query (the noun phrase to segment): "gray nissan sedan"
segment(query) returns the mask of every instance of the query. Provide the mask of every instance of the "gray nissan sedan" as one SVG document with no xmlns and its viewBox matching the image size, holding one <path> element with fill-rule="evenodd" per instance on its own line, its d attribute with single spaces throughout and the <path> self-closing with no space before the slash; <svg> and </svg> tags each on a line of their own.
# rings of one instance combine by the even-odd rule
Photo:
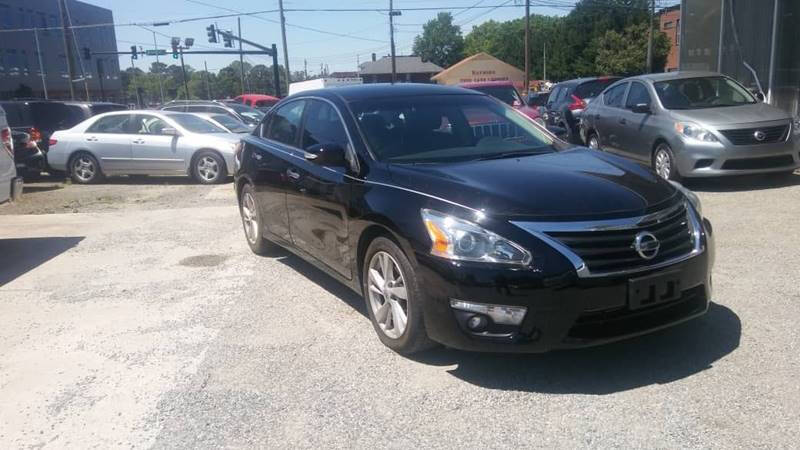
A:
<svg viewBox="0 0 800 450">
<path fill-rule="evenodd" d="M 763 102 L 735 80 L 717 73 L 672 72 L 638 76 L 621 80 L 605 90 L 584 112 L 581 123 L 581 134 L 589 147 L 611 152 L 648 164 L 664 179 L 678 180 L 684 177 L 700 177 L 775 172 L 791 173 L 800 166 L 800 121 L 788 113 Z"/>
</svg>

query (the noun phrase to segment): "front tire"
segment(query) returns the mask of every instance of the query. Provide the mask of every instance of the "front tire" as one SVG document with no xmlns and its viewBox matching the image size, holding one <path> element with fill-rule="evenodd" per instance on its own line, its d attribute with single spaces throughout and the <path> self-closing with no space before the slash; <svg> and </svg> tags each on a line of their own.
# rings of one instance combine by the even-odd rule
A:
<svg viewBox="0 0 800 450">
<path fill-rule="evenodd" d="M 91 184 L 100 181 L 103 177 L 98 160 L 92 155 L 84 151 L 73 156 L 70 160 L 69 167 L 69 171 L 72 181 L 78 184 Z"/>
<path fill-rule="evenodd" d="M 217 153 L 210 151 L 201 151 L 194 159 L 192 167 L 192 172 L 195 179 L 202 184 L 218 184 L 224 181 L 227 171 L 224 160 Z"/>
<path fill-rule="evenodd" d="M 653 153 L 652 166 L 655 172 L 661 177 L 665 179 L 680 182 L 682 178 L 676 167 L 674 154 L 671 148 L 668 144 L 661 142 Z"/>
<path fill-rule="evenodd" d="M 384 237 L 377 237 L 369 246 L 365 255 L 362 277 L 362 287 L 366 304 L 370 319 L 379 338 L 384 345 L 401 354 L 411 354 L 431 347 L 435 344 L 428 338 L 424 324 L 422 306 L 423 297 L 420 291 L 414 269 L 403 251 L 391 240 Z"/>
<path fill-rule="evenodd" d="M 239 205 L 242 222 L 247 243 L 253 253 L 260 255 L 265 255 L 275 250 L 276 245 L 264 238 L 263 235 L 261 218 L 255 198 L 253 185 L 247 184 L 242 188 Z"/>
<path fill-rule="evenodd" d="M 588 137 L 587 140 L 587 147 L 588 147 L 595 150 L 602 151 L 600 144 L 599 138 L 597 134 L 593 132 L 591 132 Z"/>
</svg>

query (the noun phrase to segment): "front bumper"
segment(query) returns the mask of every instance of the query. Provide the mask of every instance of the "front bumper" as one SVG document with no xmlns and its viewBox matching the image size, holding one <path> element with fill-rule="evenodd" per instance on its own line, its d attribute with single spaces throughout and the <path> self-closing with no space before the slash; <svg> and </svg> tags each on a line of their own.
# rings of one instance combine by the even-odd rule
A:
<svg viewBox="0 0 800 450">
<path fill-rule="evenodd" d="M 731 175 L 741 175 L 778 172 L 785 172 L 800 168 L 800 148 L 795 137 L 791 137 L 785 141 L 771 144 L 749 145 L 735 145 L 728 143 L 704 144 L 694 143 L 678 138 L 673 146 L 678 172 L 684 177 L 713 177 Z"/>
<path fill-rule="evenodd" d="M 548 277 L 534 271 L 493 268 L 484 265 L 456 263 L 421 254 L 417 255 L 420 286 L 426 297 L 424 304 L 425 327 L 430 338 L 447 346 L 463 350 L 497 352 L 543 352 L 555 349 L 593 346 L 628 338 L 671 326 L 701 315 L 707 311 L 711 296 L 711 270 L 714 260 L 714 246 L 710 224 L 706 221 L 706 250 L 692 258 L 668 267 L 636 273 L 602 278 L 579 278 L 575 272 Z M 468 316 L 450 306 L 451 299 L 488 304 L 527 307 L 527 313 L 520 326 L 496 326 L 488 332 L 476 333 L 466 327 Z M 662 274 L 679 277 L 680 295 L 676 299 L 640 309 L 630 309 L 628 299 L 628 283 L 631 278 Z"/>
</svg>

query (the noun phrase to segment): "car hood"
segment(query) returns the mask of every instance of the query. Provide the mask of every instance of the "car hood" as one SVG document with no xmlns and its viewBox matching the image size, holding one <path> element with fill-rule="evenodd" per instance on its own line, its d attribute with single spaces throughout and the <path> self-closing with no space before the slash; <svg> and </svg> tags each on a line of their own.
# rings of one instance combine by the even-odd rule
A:
<svg viewBox="0 0 800 450">
<path fill-rule="evenodd" d="M 678 193 L 674 187 L 643 167 L 614 156 L 583 148 L 577 148 L 566 151 L 542 155 L 448 164 L 390 165 L 393 181 L 403 187 L 447 200 L 498 217 L 521 219 L 560 220 L 585 220 L 637 216 L 661 209 L 673 201 Z"/>
<path fill-rule="evenodd" d="M 760 122 L 764 122 L 782 120 L 789 120 L 791 117 L 788 113 L 780 109 L 765 103 L 758 103 L 738 106 L 727 107 L 709 108 L 690 110 L 672 110 L 670 115 L 677 120 L 682 120 L 696 122 L 701 125 L 708 125 L 712 126 L 727 125 L 750 124 Z"/>
</svg>

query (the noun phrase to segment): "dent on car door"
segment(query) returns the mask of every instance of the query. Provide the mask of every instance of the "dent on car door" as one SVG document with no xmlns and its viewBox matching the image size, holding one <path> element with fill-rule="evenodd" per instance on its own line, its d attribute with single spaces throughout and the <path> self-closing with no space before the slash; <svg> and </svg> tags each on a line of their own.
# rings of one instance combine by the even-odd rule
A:
<svg viewBox="0 0 800 450">
<path fill-rule="evenodd" d="M 296 247 L 306 252 L 349 279 L 352 278 L 348 234 L 347 207 L 350 196 L 350 186 L 345 176 L 346 168 L 342 166 L 324 166 L 303 158 L 294 158 L 288 176 L 287 205 L 292 239 Z M 317 146 L 328 147 L 337 146 L 348 152 L 351 147 L 345 127 L 336 108 L 325 100 L 308 100 L 305 111 L 300 141 L 301 148 L 305 151 Z"/>
<path fill-rule="evenodd" d="M 285 104 L 275 111 L 262 126 L 260 138 L 248 142 L 254 143 L 244 155 L 250 160 L 242 162 L 254 184 L 256 199 L 262 219 L 263 230 L 271 239 L 287 243 L 291 243 L 286 196 L 291 165 L 290 160 L 300 157 L 300 152 L 297 148 L 303 110 L 306 104 L 305 100 L 297 100 Z"/>
<path fill-rule="evenodd" d="M 102 170 L 108 173 L 125 171 L 131 168 L 131 143 L 132 137 L 130 127 L 133 115 L 129 114 L 119 114 L 99 118 L 95 123 L 91 125 L 83 135 L 79 137 L 82 142 L 72 148 L 79 149 L 84 148 L 94 154 L 99 160 Z"/>
</svg>

